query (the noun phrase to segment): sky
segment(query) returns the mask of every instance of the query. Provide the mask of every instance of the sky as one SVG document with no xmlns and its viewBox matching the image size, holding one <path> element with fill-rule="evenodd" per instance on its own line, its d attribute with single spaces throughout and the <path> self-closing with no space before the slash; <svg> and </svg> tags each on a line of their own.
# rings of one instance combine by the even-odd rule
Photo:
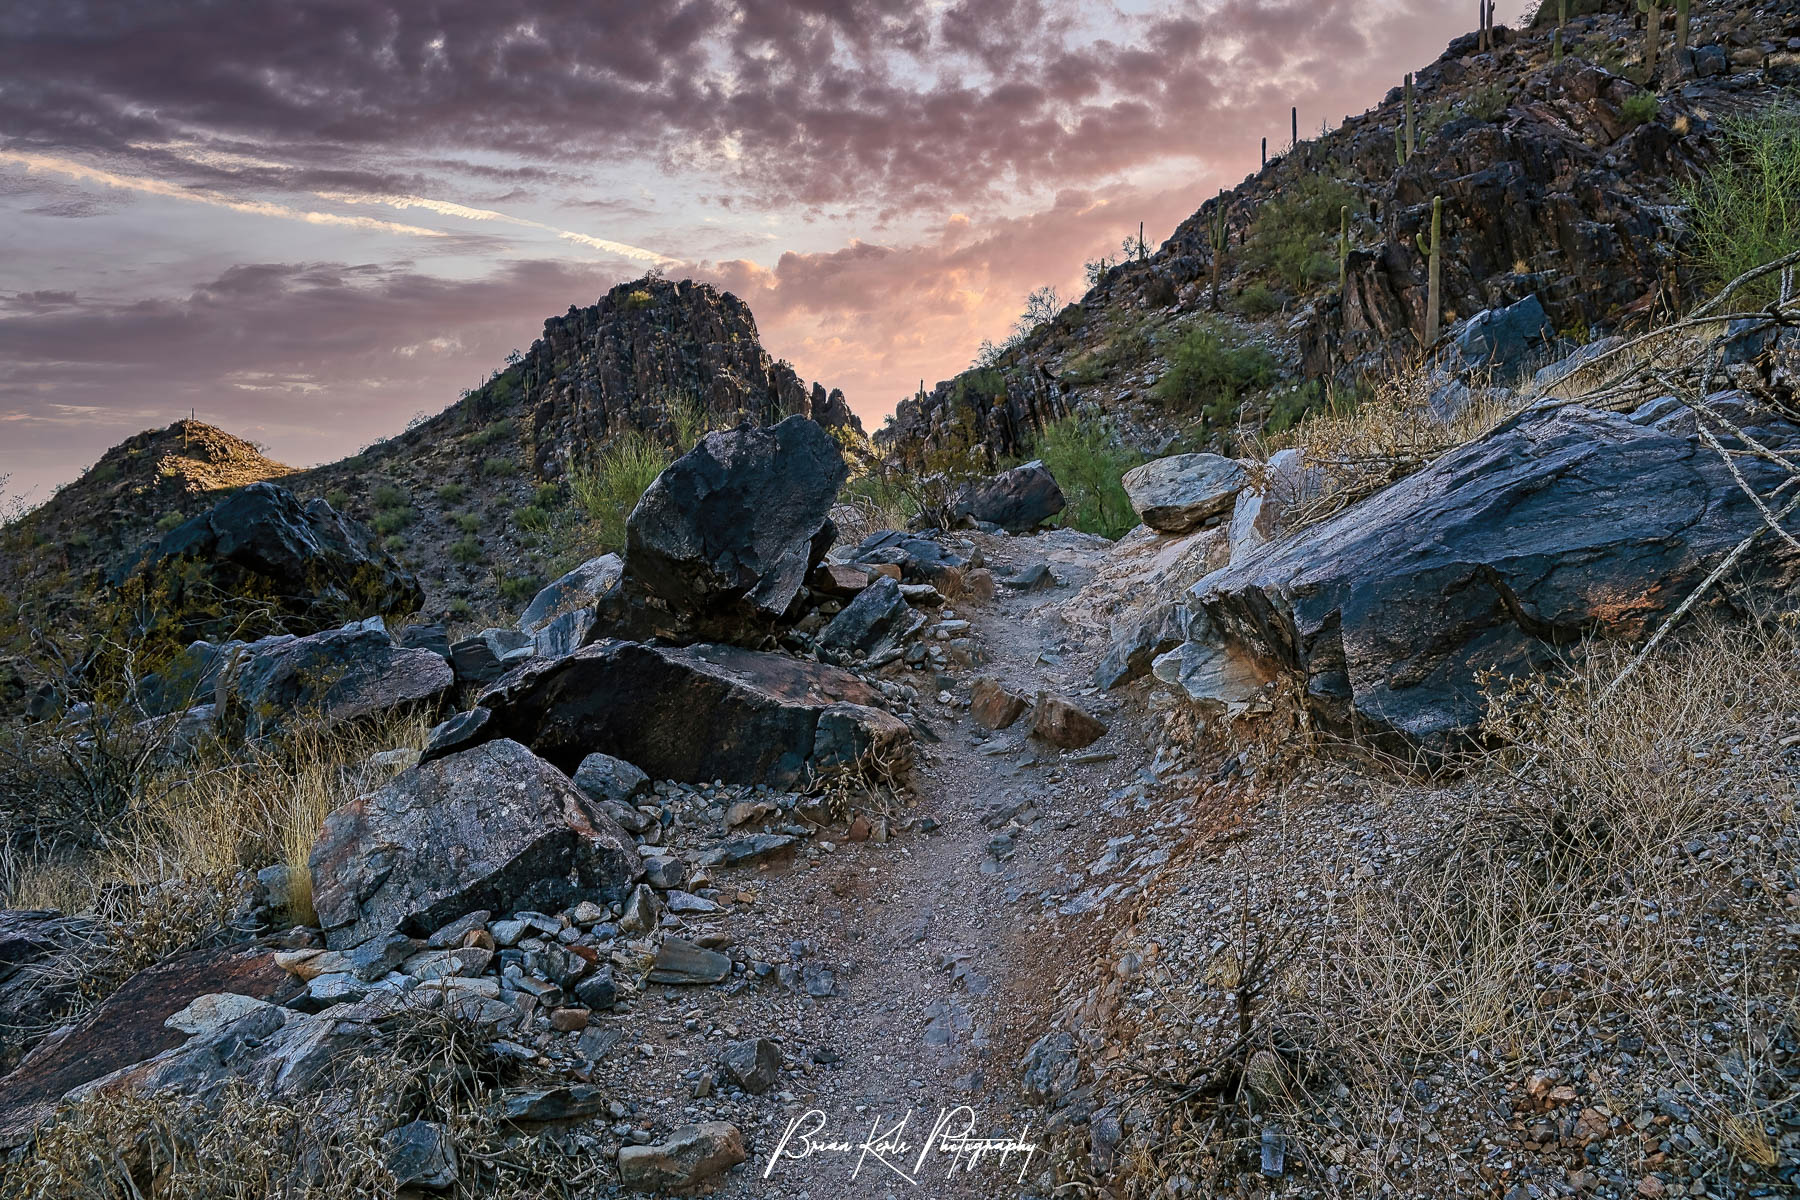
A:
<svg viewBox="0 0 1800 1200">
<path fill-rule="evenodd" d="M 1470 0 L 217 0 L 9 0 L 0 7 L 0 471 L 9 497 L 40 501 L 127 435 L 195 413 L 298 467 L 341 457 L 445 407 L 541 334 L 543 321 L 649 270 L 714 282 L 750 303 L 767 349 L 846 398 L 871 427 L 903 397 L 967 367 L 982 339 L 1000 339 L 1037 286 L 1079 298 L 1085 261 L 1110 253 L 1142 223 L 1153 246 L 1206 198 L 1258 166 L 1261 137 L 1285 144 L 1293 104 L 1304 132 L 1363 111 L 1477 20 Z M 1501 0 L 1498 20 L 1515 20 L 1531 0 Z"/>
</svg>

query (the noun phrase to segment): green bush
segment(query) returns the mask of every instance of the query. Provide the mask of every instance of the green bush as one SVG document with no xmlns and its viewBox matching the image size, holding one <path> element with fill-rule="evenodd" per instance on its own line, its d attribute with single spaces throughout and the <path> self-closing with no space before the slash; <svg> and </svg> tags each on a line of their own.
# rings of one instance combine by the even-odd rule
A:
<svg viewBox="0 0 1800 1200">
<path fill-rule="evenodd" d="M 1208 427 L 1222 427 L 1232 423 L 1246 394 L 1269 387 L 1277 378 L 1276 362 L 1263 346 L 1245 343 L 1236 334 L 1211 323 L 1201 323 L 1185 334 L 1170 355 L 1169 368 L 1154 387 L 1156 397 L 1179 412 L 1201 415 Z"/>
<path fill-rule="evenodd" d="M 1340 181 L 1316 175 L 1303 175 L 1291 188 L 1261 206 L 1249 235 L 1246 256 L 1252 266 L 1269 272 L 1292 291 L 1300 292 L 1309 284 L 1336 278 L 1336 261 L 1326 248 L 1340 231 L 1341 207 L 1359 203 L 1355 191 Z"/>
<path fill-rule="evenodd" d="M 435 495 L 438 502 L 443 506 L 452 507 L 461 503 L 469 491 L 465 485 L 458 483 L 448 483 L 437 488 Z"/>
<path fill-rule="evenodd" d="M 185 519 L 179 511 L 171 511 L 158 520 L 155 527 L 160 532 L 167 533 L 182 524 Z"/>
<path fill-rule="evenodd" d="M 345 510 L 352 500 L 350 493 L 342 488 L 328 490 L 325 494 L 324 499 L 329 506 L 335 510 L 341 511 Z"/>
<path fill-rule="evenodd" d="M 1626 98 L 1621 107 L 1622 116 L 1634 127 L 1648 123 L 1656 119 L 1660 112 L 1660 102 L 1654 93 L 1647 91 L 1641 91 Z"/>
<path fill-rule="evenodd" d="M 501 456 L 487 458 L 482 464 L 482 475 L 489 477 L 509 477 L 518 473 L 518 464 L 512 458 Z"/>
<path fill-rule="evenodd" d="M 406 503 L 406 495 L 402 490 L 391 484 L 383 484 L 376 487 L 371 494 L 371 505 L 378 510 L 386 510 L 401 507 Z"/>
<path fill-rule="evenodd" d="M 1496 120 L 1507 110 L 1509 99 L 1506 89 L 1498 83 L 1488 83 L 1470 89 L 1462 101 L 1461 112 L 1465 115 L 1488 121 Z"/>
<path fill-rule="evenodd" d="M 560 489 L 554 484 L 545 483 L 538 486 L 534 493 L 533 503 L 536 507 L 547 510 L 554 510 L 560 504 Z"/>
<path fill-rule="evenodd" d="M 1059 518 L 1062 525 L 1109 538 L 1117 539 L 1138 523 L 1121 482 L 1121 476 L 1141 461 L 1140 456 L 1116 444 L 1101 423 L 1072 415 L 1045 426 L 1038 435 L 1034 451 L 1057 480 L 1067 503 Z"/>
<path fill-rule="evenodd" d="M 1244 289 L 1237 298 L 1237 307 L 1246 317 L 1259 318 L 1271 315 L 1281 310 L 1283 306 L 1280 298 L 1266 283 L 1256 282 Z"/>
<path fill-rule="evenodd" d="M 472 536 L 465 536 L 451 546 L 449 554 L 453 561 L 465 565 L 478 562 L 482 557 L 482 550 L 477 540 Z"/>
<path fill-rule="evenodd" d="M 396 555 L 405 550 L 408 545 L 407 539 L 398 533 L 385 538 L 382 544 L 383 550 L 392 555 Z"/>
<path fill-rule="evenodd" d="M 516 423 L 513 418 L 507 417 L 493 422 L 475 431 L 468 436 L 467 440 L 470 445 L 480 448 L 511 437 L 516 429 Z"/>
<path fill-rule="evenodd" d="M 501 581 L 499 590 L 502 597 L 510 603 L 520 604 L 530 601 L 542 589 L 543 581 L 533 576 L 509 576 Z"/>
<path fill-rule="evenodd" d="M 1690 208 L 1695 260 L 1710 283 L 1724 284 L 1749 270 L 1800 249 L 1800 108 L 1773 106 L 1759 114 L 1723 122 L 1724 155 L 1700 180 L 1682 187 L 1678 195 Z M 1738 295 L 1732 307 L 1742 312 L 1774 301 L 1778 294 L 1778 279 L 1769 276 Z"/>
<path fill-rule="evenodd" d="M 627 518 L 644 491 L 672 461 L 671 451 L 640 432 L 629 431 L 616 437 L 588 465 L 578 466 L 569 475 L 571 495 L 587 519 L 592 537 L 601 550 L 616 550 L 624 547 Z"/>
<path fill-rule="evenodd" d="M 406 509 L 387 509 L 377 513 L 372 522 L 372 526 L 379 535 L 392 535 L 407 527 L 412 522 L 412 513 Z"/>
<path fill-rule="evenodd" d="M 543 509 L 534 505 L 521 508 L 514 513 L 515 523 L 522 529 L 538 532 L 548 532 L 551 523 L 549 514 Z"/>
<path fill-rule="evenodd" d="M 469 512 L 462 512 L 452 515 L 452 523 L 461 531 L 466 534 L 472 534 L 479 530 L 481 523 L 481 518 L 477 514 Z"/>
</svg>

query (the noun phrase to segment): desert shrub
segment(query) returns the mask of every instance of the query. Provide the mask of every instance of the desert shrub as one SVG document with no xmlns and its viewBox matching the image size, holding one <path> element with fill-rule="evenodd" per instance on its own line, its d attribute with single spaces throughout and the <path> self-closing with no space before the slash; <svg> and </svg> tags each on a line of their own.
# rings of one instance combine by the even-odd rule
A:
<svg viewBox="0 0 1800 1200">
<path fill-rule="evenodd" d="M 171 531 L 183 523 L 186 518 L 178 511 L 171 511 L 158 520 L 155 527 L 158 532 L 166 533 Z"/>
<path fill-rule="evenodd" d="M 487 424 L 468 435 L 467 442 L 474 447 L 481 448 L 512 437 L 516 430 L 516 423 L 512 417 L 505 417 Z"/>
<path fill-rule="evenodd" d="M 502 456 L 494 456 L 484 460 L 482 466 L 482 474 L 487 477 L 509 477 L 517 474 L 519 470 L 518 464 L 513 458 Z"/>
<path fill-rule="evenodd" d="M 602 550 L 620 550 L 625 544 L 626 520 L 645 490 L 674 458 L 669 450 L 638 431 L 629 431 L 614 438 L 588 464 L 576 466 L 569 474 L 570 494 L 584 515 L 591 539 Z"/>
<path fill-rule="evenodd" d="M 371 526 L 377 534 L 385 536 L 396 534 L 412 523 L 412 514 L 410 510 L 402 508 L 392 508 L 378 511 L 371 522 Z"/>
<path fill-rule="evenodd" d="M 644 289 L 637 289 L 628 293 L 625 302 L 624 307 L 629 311 L 635 310 L 650 306 L 654 302 L 652 293 Z"/>
<path fill-rule="evenodd" d="M 882 454 L 868 436 L 848 427 L 837 427 L 830 431 L 838 442 L 850 471 L 849 477 L 841 491 L 834 518 L 840 526 L 840 541 L 853 544 L 881 529 L 905 529 L 918 514 L 918 503 L 912 491 L 903 484 L 894 466 Z"/>
<path fill-rule="evenodd" d="M 451 522 L 458 530 L 466 534 L 473 534 L 480 529 L 482 522 L 478 514 L 466 510 L 452 515 Z"/>
<path fill-rule="evenodd" d="M 1257 318 L 1271 315 L 1281 310 L 1283 306 L 1280 298 L 1266 283 L 1256 282 L 1245 288 L 1237 297 L 1237 307 L 1246 317 Z"/>
<path fill-rule="evenodd" d="M 468 600 L 462 597 L 455 597 L 449 602 L 447 609 L 450 617 L 455 620 L 466 620 L 472 615 L 473 609 Z"/>
<path fill-rule="evenodd" d="M 450 558 L 458 564 L 469 565 L 479 562 L 484 555 L 479 542 L 473 535 L 467 535 L 452 544 L 449 551 Z"/>
<path fill-rule="evenodd" d="M 1690 210 L 1695 260 L 1708 281 L 1720 285 L 1758 266 L 1800 249 L 1800 107 L 1774 106 L 1758 115 L 1728 119 L 1723 124 L 1724 153 L 1718 163 L 1697 181 L 1682 185 L 1677 193 Z M 1739 298 L 1743 309 L 1775 300 L 1779 284 L 1774 276 L 1748 286 Z"/>
<path fill-rule="evenodd" d="M 389 554 L 397 555 L 406 549 L 409 543 L 407 538 L 403 535 L 397 533 L 383 538 L 382 547 Z"/>
<path fill-rule="evenodd" d="M 522 604 L 531 600 L 543 588 L 543 581 L 534 575 L 513 575 L 501 580 L 499 586 L 500 595 L 509 602 L 515 604 Z"/>
<path fill-rule="evenodd" d="M 1645 124 L 1656 119 L 1660 112 L 1660 102 L 1655 94 L 1646 90 L 1631 95 L 1621 104 L 1621 114 L 1633 127 Z"/>
<path fill-rule="evenodd" d="M 341 488 L 335 488 L 327 491 L 324 496 L 326 503 L 332 508 L 341 512 L 352 502 L 352 497 L 349 492 Z"/>
<path fill-rule="evenodd" d="M 1465 93 L 1460 106 L 1462 114 L 1485 121 L 1492 121 L 1504 114 L 1508 105 L 1508 95 L 1506 89 L 1498 83 L 1486 83 L 1470 89 Z"/>
<path fill-rule="evenodd" d="M 548 532 L 551 524 L 549 513 L 542 508 L 532 505 L 518 509 L 514 514 L 514 520 L 521 529 L 537 532 Z"/>
<path fill-rule="evenodd" d="M 1065 526 L 1116 540 L 1139 522 L 1120 481 L 1122 475 L 1141 461 L 1141 456 L 1117 444 L 1110 431 L 1098 421 L 1071 415 L 1046 425 L 1036 439 L 1035 452 L 1055 477 L 1067 503 L 1058 520 Z"/>
<path fill-rule="evenodd" d="M 1292 186 L 1260 207 L 1248 238 L 1246 258 L 1253 267 L 1269 272 L 1290 290 L 1298 293 L 1310 285 L 1336 276 L 1335 262 L 1327 248 L 1340 229 L 1340 208 L 1358 203 L 1356 192 L 1346 184 L 1322 175 L 1302 175 Z"/>
<path fill-rule="evenodd" d="M 468 491 L 466 485 L 459 483 L 447 483 L 436 489 L 435 495 L 438 503 L 446 507 L 452 507 L 459 504 L 466 498 Z"/>
<path fill-rule="evenodd" d="M 536 507 L 546 510 L 553 510 L 559 505 L 561 497 L 561 490 L 556 484 L 550 483 L 541 484 L 535 489 L 532 502 Z"/>
<path fill-rule="evenodd" d="M 1248 343 L 1225 327 L 1209 321 L 1195 325 L 1177 342 L 1170 353 L 1168 369 L 1155 386 L 1155 396 L 1165 404 L 1181 412 L 1200 415 L 1210 428 L 1225 427 L 1233 421 L 1245 395 L 1272 385 L 1278 372 L 1273 356 L 1261 345 Z"/>
<path fill-rule="evenodd" d="M 370 503 L 377 511 L 394 509 L 404 506 L 407 500 L 406 494 L 397 486 L 390 484 L 381 484 L 374 488 L 370 497 Z"/>
</svg>

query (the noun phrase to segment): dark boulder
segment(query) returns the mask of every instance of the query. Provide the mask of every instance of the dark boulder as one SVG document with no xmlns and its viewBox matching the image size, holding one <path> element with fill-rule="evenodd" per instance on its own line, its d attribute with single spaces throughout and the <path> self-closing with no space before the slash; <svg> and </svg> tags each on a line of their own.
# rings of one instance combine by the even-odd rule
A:
<svg viewBox="0 0 1800 1200">
<path fill-rule="evenodd" d="M 548 910 L 582 897 L 622 898 L 642 872 L 632 839 L 580 792 L 567 777 L 514 741 L 500 740 L 405 771 L 385 787 L 334 811 L 327 819 L 309 858 L 315 905 L 330 948 L 344 948 L 395 931 L 422 938 L 457 917 L 477 909 L 495 911 Z"/>
<path fill-rule="evenodd" d="M 435 707 L 454 684 L 452 668 L 434 651 L 396 647 L 377 619 L 302 637 L 282 635 L 243 646 L 232 665 L 220 676 L 219 693 L 227 698 L 227 720 L 242 720 L 245 736 L 258 737 L 292 727 L 299 721 L 316 720 L 322 728 L 413 704 Z"/>
<path fill-rule="evenodd" d="M 586 795 L 597 802 L 631 806 L 651 794 L 652 786 L 648 776 L 629 762 L 604 754 L 595 753 L 585 756 L 572 776 L 572 783 Z"/>
<path fill-rule="evenodd" d="M 995 525 L 1012 533 L 1028 533 L 1064 509 L 1066 501 L 1053 475 L 1041 461 L 1032 461 L 989 478 L 965 486 L 951 508 L 955 516 Z"/>
<path fill-rule="evenodd" d="M 947 549 L 932 536 L 885 529 L 872 534 L 850 551 L 849 563 L 871 566 L 888 565 L 899 567 L 903 581 L 932 584 L 951 596 L 960 591 L 963 570 L 973 565 L 969 560 Z"/>
<path fill-rule="evenodd" d="M 711 644 L 674 648 L 619 641 L 593 643 L 562 660 L 533 662 L 486 691 L 479 702 L 493 712 L 489 736 L 517 738 L 560 767 L 573 771 L 590 752 L 622 758 L 658 779 L 764 782 L 786 786 L 802 783 L 824 758 L 843 758 L 847 736 L 859 756 L 891 757 L 910 746 L 910 734 L 903 722 L 877 707 L 880 694 L 861 679 L 837 668 L 780 655 Z"/>
<path fill-rule="evenodd" d="M 818 637 L 817 643 L 822 655 L 874 657 L 879 652 L 897 647 L 906 637 L 924 624 L 924 619 L 913 612 L 901 592 L 901 584 L 885 575 L 878 578 L 835 616 Z"/>
<path fill-rule="evenodd" d="M 1760 526 L 1760 517 L 1715 454 L 1691 434 L 1691 416 L 1673 403 L 1632 418 L 1574 407 L 1528 412 L 1359 504 L 1207 576 L 1192 590 L 1207 644 L 1266 671 L 1296 674 L 1318 719 L 1337 730 L 1392 735 L 1429 747 L 1475 732 L 1484 710 L 1478 676 L 1489 669 L 1508 674 L 1549 667 L 1585 636 L 1640 638 L 1681 602 L 1733 546 Z M 1759 542 L 1739 567 L 1744 578 L 1783 581 L 1795 574 L 1795 557 L 1773 536 Z M 1767 412 L 1741 417 L 1773 449 L 1800 443 L 1800 430 Z M 1750 484 L 1767 496 L 1783 477 L 1779 469 L 1746 455 L 1737 461 Z"/>
<path fill-rule="evenodd" d="M 1189 611 L 1186 605 L 1169 603 L 1156 606 L 1121 632 L 1095 671 L 1094 682 L 1097 687 L 1107 690 L 1125 685 L 1150 674 L 1154 660 L 1182 643 L 1188 636 Z"/>
<path fill-rule="evenodd" d="M 450 644 L 446 627 L 440 623 L 406 625 L 402 628 L 396 640 L 402 648 L 428 650 L 448 660 L 451 654 Z"/>
<path fill-rule="evenodd" d="M 137 561 L 115 577 L 115 582 L 136 581 L 180 622 L 183 632 L 190 637 L 214 636 L 237 626 L 219 613 L 219 596 L 258 603 L 276 629 L 303 634 L 352 618 L 412 612 L 423 603 L 423 591 L 412 575 L 378 546 L 373 532 L 318 499 L 304 505 L 288 490 L 266 481 L 248 486 L 169 532 Z"/>
<path fill-rule="evenodd" d="M 1533 294 L 1507 307 L 1483 311 L 1470 318 L 1455 339 L 1456 348 L 1466 366 L 1487 368 L 1500 381 L 1510 380 L 1535 357 L 1541 358 L 1555 342 L 1556 333 L 1539 299 Z"/>
<path fill-rule="evenodd" d="M 743 428 L 709 434 L 655 479 L 629 517 L 621 593 L 604 629 L 677 640 L 757 641 L 774 630 L 793 606 L 808 573 L 836 536 L 828 515 L 848 472 L 836 441 L 815 422 L 797 415 L 767 429 Z"/>
<path fill-rule="evenodd" d="M 584 642 L 595 620 L 595 607 L 599 599 L 618 585 L 623 569 L 622 561 L 617 554 L 607 554 L 588 561 L 543 588 L 521 614 L 519 629 L 529 637 L 535 654 L 548 657 L 559 657 L 571 652 Z"/>
<path fill-rule="evenodd" d="M 420 756 L 420 765 L 480 745 L 485 739 L 483 732 L 491 717 L 490 711 L 477 705 L 472 709 L 454 714 L 431 730 Z"/>
</svg>

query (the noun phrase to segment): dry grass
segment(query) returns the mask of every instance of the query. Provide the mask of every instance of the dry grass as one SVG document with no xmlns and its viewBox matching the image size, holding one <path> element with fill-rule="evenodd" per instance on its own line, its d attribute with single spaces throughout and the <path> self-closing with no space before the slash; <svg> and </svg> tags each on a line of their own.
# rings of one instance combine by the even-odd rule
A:
<svg viewBox="0 0 1800 1200">
<path fill-rule="evenodd" d="M 1314 497 L 1294 507 L 1291 530 L 1315 524 L 1430 464 L 1441 455 L 1489 432 L 1524 406 L 1525 401 L 1511 396 L 1501 400 L 1476 384 L 1480 399 L 1447 423 L 1432 413 L 1429 400 L 1435 381 L 1422 365 L 1373 382 L 1372 396 L 1346 411 L 1322 411 L 1283 433 L 1252 439 L 1249 456 L 1262 461 L 1281 449 L 1302 448 L 1307 463 L 1318 471 L 1321 485 Z"/>
<path fill-rule="evenodd" d="M 1222 1190 L 1252 1159 L 1265 1120 L 1283 1129 L 1290 1165 L 1334 1195 L 1367 1195 L 1429 1183 L 1483 1191 L 1464 1145 L 1511 1136 L 1492 1113 L 1502 1102 L 1528 1123 L 1565 1121 L 1595 1105 L 1625 1121 L 1676 1096 L 1701 1134 L 1665 1159 L 1645 1164 L 1629 1128 L 1608 1131 L 1627 1171 L 1767 1181 L 1777 1153 L 1773 1134 L 1800 1084 L 1785 1054 L 1800 1023 L 1800 966 L 1788 939 L 1800 827 L 1800 761 L 1781 743 L 1800 735 L 1800 624 L 1793 615 L 1741 628 L 1699 623 L 1654 655 L 1602 704 L 1598 699 L 1630 658 L 1625 647 L 1600 647 L 1558 683 L 1537 680 L 1496 692 L 1488 730 L 1502 747 L 1472 754 L 1461 781 L 1438 789 L 1388 778 L 1338 774 L 1324 792 L 1286 787 L 1229 882 L 1190 875 L 1196 894 L 1232 896 L 1224 911 L 1251 914 L 1249 933 L 1208 925 L 1215 951 L 1170 964 L 1155 1036 L 1179 1026 L 1199 1030 L 1183 1069 L 1150 1086 L 1159 1139 L 1144 1145 L 1127 1196 L 1143 1196 L 1177 1176 Z M 1241 1092 L 1243 1062 L 1257 1047 L 1278 1051 L 1291 1092 L 1252 1111 Z M 1245 968 L 1259 928 L 1288 930 L 1300 941 L 1292 953 Z M 1581 1083 L 1581 1098 L 1560 1107 L 1527 1092 L 1537 1073 Z M 1338 815 L 1351 788 L 1370 806 L 1351 823 Z M 1387 851 L 1367 858 L 1371 827 Z M 1248 1025 L 1242 1015 L 1252 982 L 1256 999 Z M 1571 1152 L 1545 1147 L 1550 1164 Z"/>
</svg>

